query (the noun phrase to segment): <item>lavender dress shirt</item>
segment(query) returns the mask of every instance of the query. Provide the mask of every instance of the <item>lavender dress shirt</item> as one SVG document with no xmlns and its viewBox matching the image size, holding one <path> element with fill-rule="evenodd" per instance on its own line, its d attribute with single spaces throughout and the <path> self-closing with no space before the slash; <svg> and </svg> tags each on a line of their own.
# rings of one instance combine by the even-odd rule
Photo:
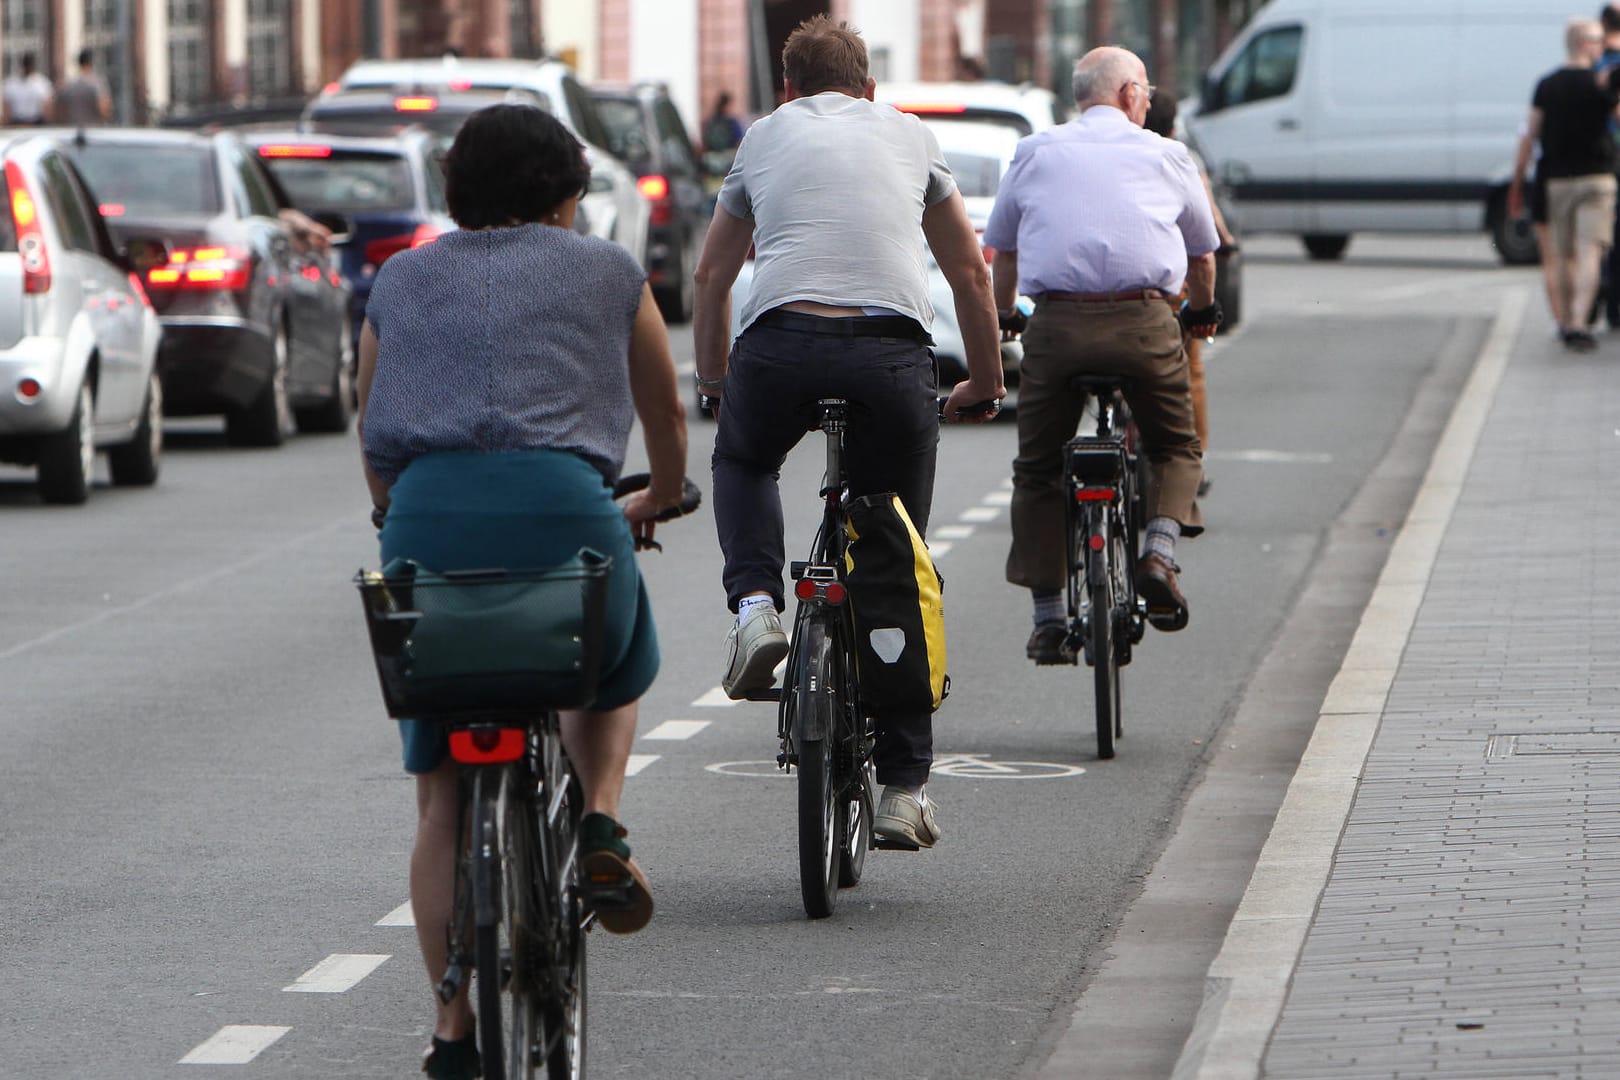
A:
<svg viewBox="0 0 1620 1080">
<path fill-rule="evenodd" d="M 987 247 L 1017 253 L 1020 293 L 1033 296 L 1050 291 L 1094 293 L 1156 288 L 1173 295 L 1181 290 L 1190 257 L 1212 252 L 1220 245 L 1208 194 L 1186 147 L 1136 126 L 1123 112 L 1109 105 L 1090 106 L 1079 118 L 1021 140 L 1001 186 L 983 238 Z"/>
</svg>

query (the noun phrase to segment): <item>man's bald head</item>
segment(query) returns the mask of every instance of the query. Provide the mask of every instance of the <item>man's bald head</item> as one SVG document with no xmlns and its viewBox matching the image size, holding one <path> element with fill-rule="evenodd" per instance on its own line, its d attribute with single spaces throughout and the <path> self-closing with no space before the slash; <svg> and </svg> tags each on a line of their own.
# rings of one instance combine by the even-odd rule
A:
<svg viewBox="0 0 1620 1080">
<path fill-rule="evenodd" d="M 1151 96 L 1144 63 L 1138 56 L 1126 49 L 1114 46 L 1105 46 L 1091 50 L 1076 63 L 1071 83 L 1076 104 L 1082 111 L 1094 105 L 1109 105 L 1119 109 L 1138 125 L 1143 123 Z"/>
</svg>

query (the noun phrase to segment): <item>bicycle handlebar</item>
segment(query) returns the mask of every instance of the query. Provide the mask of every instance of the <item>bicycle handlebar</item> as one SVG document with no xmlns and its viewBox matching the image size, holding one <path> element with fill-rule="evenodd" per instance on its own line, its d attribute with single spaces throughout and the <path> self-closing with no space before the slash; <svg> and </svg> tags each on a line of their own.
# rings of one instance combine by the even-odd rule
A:
<svg viewBox="0 0 1620 1080">
<path fill-rule="evenodd" d="M 683 494 L 679 503 L 659 513 L 652 520 L 660 523 L 693 513 L 702 503 L 702 490 L 689 478 L 683 478 Z M 650 473 L 641 472 L 621 476 L 613 487 L 613 496 L 615 500 L 644 489 L 650 484 Z"/>
<path fill-rule="evenodd" d="M 1002 400 L 998 398 L 990 398 L 979 402 L 961 407 L 957 411 L 957 419 L 971 419 L 983 416 L 994 417 L 999 413 L 1002 405 Z M 940 423 L 946 423 L 945 408 L 948 398 L 939 396 L 936 401 Z"/>
</svg>

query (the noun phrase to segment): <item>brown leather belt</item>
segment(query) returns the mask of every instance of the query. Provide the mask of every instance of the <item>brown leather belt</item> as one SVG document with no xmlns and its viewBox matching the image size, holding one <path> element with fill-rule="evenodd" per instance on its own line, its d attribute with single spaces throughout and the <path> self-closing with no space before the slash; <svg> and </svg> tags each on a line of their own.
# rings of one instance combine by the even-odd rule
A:
<svg viewBox="0 0 1620 1080">
<path fill-rule="evenodd" d="M 1053 300 L 1083 302 L 1106 302 L 1156 300 L 1166 300 L 1170 298 L 1169 294 L 1156 288 L 1145 288 L 1112 292 L 1076 292 L 1048 291 L 1038 295 L 1037 300 Z"/>
</svg>

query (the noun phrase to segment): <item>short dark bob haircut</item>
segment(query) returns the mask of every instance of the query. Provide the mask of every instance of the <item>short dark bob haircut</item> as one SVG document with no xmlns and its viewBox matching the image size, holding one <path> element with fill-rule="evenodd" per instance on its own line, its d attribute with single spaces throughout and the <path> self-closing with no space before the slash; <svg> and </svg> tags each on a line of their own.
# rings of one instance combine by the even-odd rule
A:
<svg viewBox="0 0 1620 1080">
<path fill-rule="evenodd" d="M 463 228 L 470 229 L 541 221 L 569 197 L 583 193 L 591 177 L 580 141 L 552 114 L 530 105 L 502 104 L 482 109 L 469 116 L 456 136 L 446 158 L 446 196 L 451 217 Z"/>
</svg>

